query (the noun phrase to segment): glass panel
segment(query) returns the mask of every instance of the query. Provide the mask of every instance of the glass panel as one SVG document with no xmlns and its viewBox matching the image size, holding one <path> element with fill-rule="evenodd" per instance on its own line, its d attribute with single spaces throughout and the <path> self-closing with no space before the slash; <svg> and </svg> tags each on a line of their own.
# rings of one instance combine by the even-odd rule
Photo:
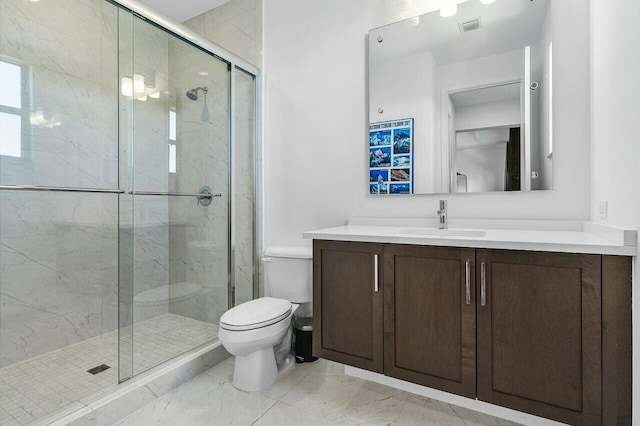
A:
<svg viewBox="0 0 640 426">
<path fill-rule="evenodd" d="M 131 163 L 121 162 L 121 186 L 125 181 L 134 192 L 151 192 L 155 194 L 136 194 L 127 205 L 130 209 L 131 237 L 128 248 L 121 247 L 121 252 L 131 251 L 131 274 L 123 270 L 125 263 L 121 257 L 121 274 L 132 278 L 132 307 L 133 375 L 216 338 L 219 318 L 228 307 L 229 269 L 229 100 L 230 74 L 228 64 L 138 18 L 133 18 L 132 47 L 127 50 L 121 48 L 121 55 L 130 55 L 132 66 L 121 67 L 121 120 L 131 120 L 127 136 L 121 135 L 121 157 L 124 149 L 130 150 Z M 194 196 L 171 196 L 164 193 L 195 194 L 205 186 L 222 195 L 206 206 Z M 129 314 L 128 296 L 121 296 L 121 308 Z M 121 213 L 121 236 L 123 231 L 124 221 Z"/>
<path fill-rule="evenodd" d="M 0 423 L 29 424 L 117 382 L 117 251 L 117 224 L 118 196 L 114 194 L 2 191 L 0 195 Z M 117 8 L 109 2 L 64 0 L 34 2 L 21 0 L 0 0 L 0 184 L 117 188 Z M 95 376 L 86 371 L 101 364 L 111 367 Z"/>
<path fill-rule="evenodd" d="M 258 282 L 254 274 L 255 256 L 255 209 L 254 202 L 255 180 L 255 145 L 256 125 L 255 121 L 256 101 L 256 90 L 255 77 L 236 67 L 234 94 L 234 117 L 235 129 L 234 152 L 234 225 L 234 259 L 235 305 L 254 299 L 254 283 Z"/>
</svg>

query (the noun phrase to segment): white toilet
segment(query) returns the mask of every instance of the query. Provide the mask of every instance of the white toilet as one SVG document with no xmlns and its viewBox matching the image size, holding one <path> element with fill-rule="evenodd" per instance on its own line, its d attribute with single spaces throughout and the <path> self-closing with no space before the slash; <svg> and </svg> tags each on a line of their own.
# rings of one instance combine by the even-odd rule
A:
<svg viewBox="0 0 640 426">
<path fill-rule="evenodd" d="M 235 356 L 235 363 L 233 385 L 240 390 L 251 392 L 257 392 L 267 389 L 277 382 L 279 375 L 295 365 L 295 360 L 290 353 L 292 329 L 291 322 L 294 313 L 302 303 L 312 302 L 312 248 L 278 246 L 267 249 L 264 254 L 265 275 L 266 281 L 265 292 L 267 296 L 241 304 L 225 312 L 220 319 L 219 339 L 228 352 Z"/>
</svg>

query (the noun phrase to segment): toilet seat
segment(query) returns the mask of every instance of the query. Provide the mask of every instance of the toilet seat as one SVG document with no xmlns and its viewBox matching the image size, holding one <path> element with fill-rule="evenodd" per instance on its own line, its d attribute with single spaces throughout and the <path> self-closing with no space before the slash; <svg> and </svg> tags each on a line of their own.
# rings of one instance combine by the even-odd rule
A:
<svg viewBox="0 0 640 426">
<path fill-rule="evenodd" d="M 220 320 L 220 328 L 232 331 L 241 331 L 252 330 L 269 326 L 279 322 L 285 319 L 291 314 L 292 306 L 291 302 L 287 300 L 269 297 L 264 297 L 240 304 L 224 313 Z"/>
</svg>

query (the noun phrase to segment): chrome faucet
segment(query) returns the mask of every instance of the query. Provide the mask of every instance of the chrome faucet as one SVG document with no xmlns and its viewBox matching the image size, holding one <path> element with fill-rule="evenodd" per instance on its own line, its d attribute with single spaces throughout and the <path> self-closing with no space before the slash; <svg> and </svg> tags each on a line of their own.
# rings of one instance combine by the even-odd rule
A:
<svg viewBox="0 0 640 426">
<path fill-rule="evenodd" d="M 448 225 L 447 224 L 447 201 L 445 200 L 441 200 L 439 201 L 439 205 L 440 209 L 437 212 L 437 213 L 439 217 L 439 229 L 447 229 Z"/>
</svg>

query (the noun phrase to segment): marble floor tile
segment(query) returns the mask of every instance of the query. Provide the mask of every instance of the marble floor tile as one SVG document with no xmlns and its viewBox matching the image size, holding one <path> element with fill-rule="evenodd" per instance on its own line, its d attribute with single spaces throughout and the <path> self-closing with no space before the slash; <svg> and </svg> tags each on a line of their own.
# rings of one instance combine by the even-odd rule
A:
<svg viewBox="0 0 640 426">
<path fill-rule="evenodd" d="M 371 383 L 343 375 L 315 373 L 310 373 L 307 377 L 286 394 L 282 401 L 288 404 L 306 411 L 315 416 L 330 420 L 337 424 L 346 425 L 356 425 L 360 424 L 375 425 L 389 425 L 399 418 L 408 394 L 398 390 L 384 386 L 375 386 Z"/>
<path fill-rule="evenodd" d="M 435 426 L 499 426 L 518 425 L 509 421 L 442 402 L 416 395 L 409 394 L 401 414 L 397 421 L 393 423 L 393 426 L 412 426 L 416 425 Z"/>
<path fill-rule="evenodd" d="M 234 357 L 230 357 L 225 360 L 204 372 L 203 374 L 218 378 L 225 381 L 232 382 L 234 367 Z"/>
<path fill-rule="evenodd" d="M 123 426 L 156 425 L 251 425 L 274 405 L 278 401 L 259 394 L 245 393 L 234 388 L 231 383 L 206 374 L 202 374 L 194 379 L 130 415 L 114 425 Z"/>
<path fill-rule="evenodd" d="M 278 402 L 266 413 L 255 422 L 252 426 L 271 426 L 294 425 L 317 426 L 335 426 L 335 423 L 327 419 L 311 416 L 305 411 L 282 402 Z"/>
<path fill-rule="evenodd" d="M 0 369 L 0 425 L 18 424 L 25 425 L 64 409 L 68 409 L 82 399 L 101 391 L 118 383 L 118 332 L 113 331 Z M 217 325 L 203 322 L 172 314 L 164 314 L 157 317 L 135 324 L 133 332 L 134 337 L 133 358 L 135 371 L 142 371 L 178 355 L 198 345 L 217 337 Z M 96 375 L 89 374 L 86 370 L 102 364 L 112 367 Z"/>
<path fill-rule="evenodd" d="M 354 425 L 372 425 L 415 426 L 419 425 L 508 426 L 514 423 L 460 407 L 411 394 L 397 389 L 345 375 L 344 365 L 321 359 L 313 363 L 297 364 L 292 371 L 284 374 L 273 388 L 260 393 L 247 393 L 236 390 L 231 384 L 235 359 L 231 357 L 173 391 L 144 407 L 116 424 L 122 426 L 168 425 L 177 426 L 221 425 L 276 426 L 298 425 L 311 426 Z"/>
</svg>

